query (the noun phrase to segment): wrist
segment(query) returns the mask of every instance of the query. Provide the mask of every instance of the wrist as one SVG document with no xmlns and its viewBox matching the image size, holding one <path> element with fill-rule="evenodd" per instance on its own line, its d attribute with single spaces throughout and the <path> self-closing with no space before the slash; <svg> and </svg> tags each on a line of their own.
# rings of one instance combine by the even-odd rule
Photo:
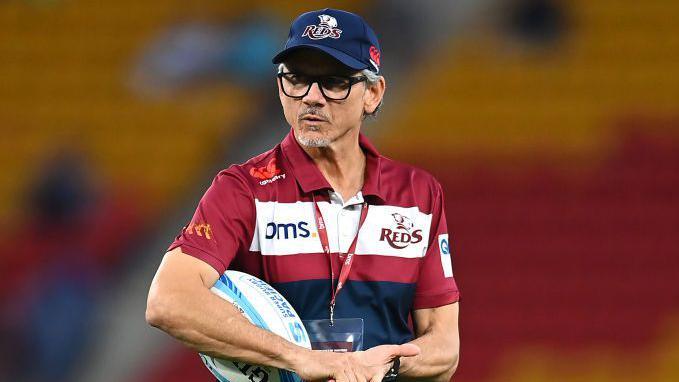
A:
<svg viewBox="0 0 679 382">
<path fill-rule="evenodd" d="M 382 381 L 387 382 L 391 382 L 395 381 L 399 373 L 400 365 L 400 357 L 396 357 L 398 358 L 395 358 L 390 368 L 385 374 L 382 380 Z"/>
<path fill-rule="evenodd" d="M 413 360 L 420 357 L 415 356 L 417 357 L 402 357 L 400 360 L 399 371 L 399 375 L 403 376 L 407 376 L 411 373 L 410 372 L 413 367 Z"/>
<path fill-rule="evenodd" d="M 353 353 L 337 353 L 322 351 L 315 351 L 302 348 L 302 350 L 290 356 L 290 366 L 289 370 L 295 373 L 301 378 L 306 381 L 335 379 L 332 377 L 338 369 L 340 371 L 347 361 L 344 357 L 351 357 Z"/>
<path fill-rule="evenodd" d="M 293 351 L 287 351 L 282 355 L 282 359 L 284 364 L 284 368 L 288 370 L 298 374 L 302 374 L 306 366 L 313 362 L 314 352 L 311 350 L 299 347 Z"/>
</svg>

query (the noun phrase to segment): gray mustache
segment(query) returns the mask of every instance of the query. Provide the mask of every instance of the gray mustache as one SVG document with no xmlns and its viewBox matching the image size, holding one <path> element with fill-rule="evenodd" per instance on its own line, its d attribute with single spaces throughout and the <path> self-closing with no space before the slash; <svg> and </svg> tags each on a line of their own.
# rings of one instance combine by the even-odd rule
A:
<svg viewBox="0 0 679 382">
<path fill-rule="evenodd" d="M 301 120 L 303 116 L 308 115 L 313 115 L 321 118 L 326 120 L 330 120 L 329 119 L 324 113 L 320 112 L 318 108 L 310 108 L 303 110 L 298 116 L 298 120 Z"/>
</svg>

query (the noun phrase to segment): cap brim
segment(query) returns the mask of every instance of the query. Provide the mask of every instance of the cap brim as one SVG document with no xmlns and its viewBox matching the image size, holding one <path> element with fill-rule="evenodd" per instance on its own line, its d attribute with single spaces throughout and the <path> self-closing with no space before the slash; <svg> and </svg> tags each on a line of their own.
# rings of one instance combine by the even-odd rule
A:
<svg viewBox="0 0 679 382">
<path fill-rule="evenodd" d="M 339 61 L 346 66 L 352 69 L 359 70 L 368 68 L 369 66 L 357 60 L 341 51 L 324 45 L 308 44 L 301 44 L 285 49 L 273 57 L 272 61 L 274 64 L 278 64 L 284 61 L 289 54 L 295 51 L 303 49 L 313 49 L 327 54 Z"/>
</svg>

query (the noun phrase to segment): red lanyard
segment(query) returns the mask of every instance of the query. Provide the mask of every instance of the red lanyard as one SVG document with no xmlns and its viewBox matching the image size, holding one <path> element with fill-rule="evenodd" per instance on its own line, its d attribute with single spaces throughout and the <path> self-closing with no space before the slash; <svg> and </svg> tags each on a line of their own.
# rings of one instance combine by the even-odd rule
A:
<svg viewBox="0 0 679 382">
<path fill-rule="evenodd" d="M 331 277 L 331 287 L 330 316 L 330 324 L 334 326 L 334 309 L 337 296 L 347 280 L 353 261 L 359 233 L 362 226 L 366 218 L 368 210 L 368 205 L 365 201 L 362 205 L 362 207 L 357 232 L 349 248 L 341 268 L 338 281 L 337 286 L 334 285 L 335 274 L 329 243 L 326 226 L 319 207 L 314 195 L 311 196 L 314 202 L 316 216 L 316 220 L 319 237 L 323 250 L 329 260 Z"/>
</svg>

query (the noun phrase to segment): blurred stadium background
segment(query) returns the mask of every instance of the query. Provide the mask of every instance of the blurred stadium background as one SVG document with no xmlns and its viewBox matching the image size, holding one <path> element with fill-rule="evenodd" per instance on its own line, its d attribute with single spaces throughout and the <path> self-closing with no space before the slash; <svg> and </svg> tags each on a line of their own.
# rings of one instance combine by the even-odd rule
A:
<svg viewBox="0 0 679 382">
<path fill-rule="evenodd" d="M 198 199 L 217 171 L 269 148 L 288 132 L 275 93 L 274 68 L 268 60 L 284 41 L 290 21 L 301 12 L 330 5 L 361 13 L 379 34 L 383 47 L 383 69 L 389 85 L 382 113 L 363 128 L 385 155 L 426 168 L 442 181 L 446 194 L 447 214 L 454 245 L 454 267 L 463 295 L 461 315 L 462 357 L 456 381 L 561 381 L 610 382 L 679 380 L 679 19 L 679 2 L 668 0 L 629 1 L 599 0 L 330 1 L 319 3 L 252 0 L 246 2 L 153 0 L 142 1 L 12 0 L 0 2 L 0 246 L 0 381 L 180 382 L 212 380 L 195 354 L 144 323 L 146 289 L 166 246 L 191 215 Z"/>
</svg>

